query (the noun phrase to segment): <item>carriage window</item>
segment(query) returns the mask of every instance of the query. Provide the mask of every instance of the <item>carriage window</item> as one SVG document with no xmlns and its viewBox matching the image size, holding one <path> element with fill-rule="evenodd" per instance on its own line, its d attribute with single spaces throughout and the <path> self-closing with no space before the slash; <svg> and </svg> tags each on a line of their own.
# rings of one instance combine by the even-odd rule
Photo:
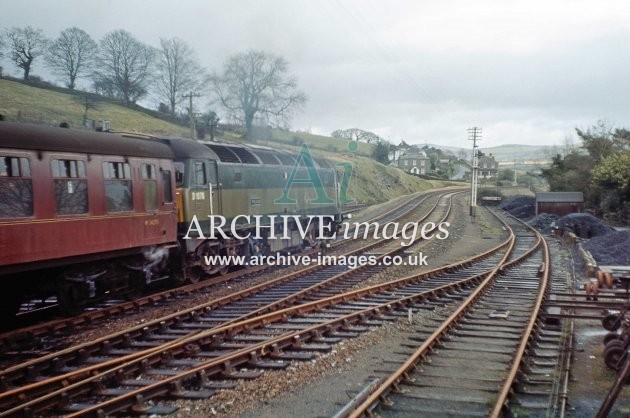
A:
<svg viewBox="0 0 630 418">
<path fill-rule="evenodd" d="M 158 206 L 157 185 L 157 179 L 156 174 L 155 165 L 151 164 L 143 164 L 142 167 L 143 189 L 144 195 L 145 210 L 156 210 Z"/>
<path fill-rule="evenodd" d="M 156 178 L 156 174 L 155 165 L 151 164 L 143 164 L 142 167 L 142 176 L 143 180 L 155 180 Z"/>
<path fill-rule="evenodd" d="M 88 212 L 88 205 L 87 182 L 84 161 L 78 160 L 52 160 L 51 165 L 56 202 L 56 212 L 61 215 L 72 214 L 82 214 Z"/>
<path fill-rule="evenodd" d="M 114 212 L 133 211 L 133 206 L 131 172 L 129 164 L 120 162 L 103 162 L 103 169 L 106 203 L 106 208 L 108 212 Z"/>
<path fill-rule="evenodd" d="M 173 202 L 173 197 L 171 181 L 171 171 L 167 170 L 163 170 L 162 173 L 163 195 L 165 203 L 169 203 Z"/>
<path fill-rule="evenodd" d="M 3 156 L 0 155 L 0 218 L 4 218 L 25 217 L 33 215 L 33 198 L 31 174 L 29 160 L 26 158 Z"/>
<path fill-rule="evenodd" d="M 205 167 L 205 163 L 196 161 L 193 164 L 193 168 L 192 185 L 199 186 L 207 186 L 206 172 Z"/>
</svg>

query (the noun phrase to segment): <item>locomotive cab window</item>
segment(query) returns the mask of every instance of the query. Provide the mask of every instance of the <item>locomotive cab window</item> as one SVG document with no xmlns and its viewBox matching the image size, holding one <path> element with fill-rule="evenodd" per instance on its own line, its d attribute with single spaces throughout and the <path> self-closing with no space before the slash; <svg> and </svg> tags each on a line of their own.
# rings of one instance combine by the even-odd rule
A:
<svg viewBox="0 0 630 418">
<path fill-rule="evenodd" d="M 131 172 L 129 164 L 121 162 L 103 162 L 103 171 L 105 190 L 106 206 L 107 212 L 116 212 L 133 211 L 133 206 Z"/>
<path fill-rule="evenodd" d="M 75 214 L 83 214 L 88 212 L 88 199 L 86 174 L 84 161 L 78 160 L 52 159 L 51 166 L 56 205 L 56 213 L 60 215 Z"/>
<path fill-rule="evenodd" d="M 201 186 L 206 187 L 208 183 L 206 175 L 205 163 L 200 161 L 194 161 L 193 166 L 191 184 L 193 186 Z"/>
<path fill-rule="evenodd" d="M 31 174 L 29 160 L 25 158 L 5 156 L 0 156 L 0 218 L 28 217 L 33 215 L 33 198 Z"/>
<path fill-rule="evenodd" d="M 155 165 L 151 164 L 142 164 L 142 172 L 143 186 L 144 198 L 145 210 L 157 210 L 158 205 L 157 186 L 157 178 Z"/>
</svg>

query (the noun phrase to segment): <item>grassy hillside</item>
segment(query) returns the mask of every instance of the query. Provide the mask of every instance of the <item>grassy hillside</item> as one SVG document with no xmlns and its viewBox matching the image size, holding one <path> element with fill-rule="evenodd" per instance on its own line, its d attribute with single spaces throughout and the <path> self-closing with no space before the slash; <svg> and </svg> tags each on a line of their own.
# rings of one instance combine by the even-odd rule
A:
<svg viewBox="0 0 630 418">
<path fill-rule="evenodd" d="M 307 143 L 310 149 L 314 149 L 334 153 L 348 153 L 348 141 L 335 138 L 301 132 L 294 132 L 283 130 L 273 130 L 271 141 L 285 145 L 299 145 L 303 143 Z M 368 157 L 371 155 L 374 145 L 362 142 L 358 142 L 358 148 L 354 154 Z"/>
<path fill-rule="evenodd" d="M 82 126 L 84 111 L 83 107 L 73 94 L 33 87 L 5 79 L 0 79 L 0 113 L 9 121 L 16 121 L 34 123 L 41 123 L 55 126 L 64 121 L 68 122 L 74 128 Z M 109 120 L 114 131 L 132 131 L 158 135 L 186 135 L 190 131 L 185 128 L 150 116 L 140 111 L 130 109 L 104 99 L 96 103 L 97 109 L 88 110 L 88 118 L 98 120 Z"/>
<path fill-rule="evenodd" d="M 428 181 L 405 173 L 399 169 L 384 165 L 364 156 L 350 153 L 345 147 L 345 142 L 332 138 L 327 140 L 340 142 L 342 146 L 338 147 L 339 153 L 321 149 L 316 142 L 321 138 L 316 136 L 312 142 L 309 135 L 302 135 L 301 137 L 313 155 L 323 157 L 334 163 L 345 162 L 351 162 L 353 169 L 347 195 L 349 199 L 355 199 L 358 204 L 370 204 L 384 202 L 399 196 L 438 187 L 446 187 L 456 183 L 444 181 Z M 275 133 L 274 140 L 268 141 L 267 146 L 298 152 L 299 146 L 275 141 Z"/>
<path fill-rule="evenodd" d="M 388 167 L 368 158 L 373 146 L 362 142 L 354 154 L 348 152 L 347 141 L 328 137 L 284 130 L 273 130 L 270 140 L 257 142 L 261 145 L 298 151 L 300 144 L 307 143 L 313 154 L 325 157 L 334 162 L 348 161 L 353 164 L 353 171 L 347 196 L 359 202 L 368 204 L 387 201 L 398 196 L 449 184 L 446 182 L 431 182 L 408 175 L 396 168 Z M 58 91 L 29 86 L 21 83 L 0 78 L 0 113 L 9 121 L 45 124 L 55 126 L 65 120 L 74 128 L 81 127 L 84 109 L 69 91 Z M 103 98 L 96 110 L 89 110 L 87 118 L 99 120 L 109 120 L 113 130 L 161 135 L 186 136 L 190 133 L 188 129 L 153 117 L 143 112 L 127 108 Z M 241 141 L 238 137 L 228 133 L 224 138 L 233 141 Z"/>
</svg>

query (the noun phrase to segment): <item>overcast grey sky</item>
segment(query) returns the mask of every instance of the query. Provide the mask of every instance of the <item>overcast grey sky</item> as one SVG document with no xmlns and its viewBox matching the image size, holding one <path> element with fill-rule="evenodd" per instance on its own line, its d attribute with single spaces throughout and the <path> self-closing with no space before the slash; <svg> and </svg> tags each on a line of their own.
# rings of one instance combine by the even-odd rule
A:
<svg viewBox="0 0 630 418">
<path fill-rule="evenodd" d="M 630 1 L 582 0 L 474 0 L 389 1 L 366 0 L 268 1 L 156 0 L 0 0 L 0 28 L 30 25 L 41 28 L 48 37 L 57 37 L 60 31 L 74 25 L 86 31 L 98 42 L 107 31 L 124 28 L 145 43 L 158 47 L 160 38 L 180 37 L 194 48 L 206 69 L 219 70 L 228 55 L 254 47 L 285 57 L 301 88 L 310 97 L 304 111 L 293 120 L 292 128 L 328 135 L 334 129 L 356 127 L 372 131 L 393 142 L 424 143 L 469 147 L 465 130 L 473 125 L 483 127 L 482 147 L 511 143 L 534 144 L 563 144 L 565 137 L 574 135 L 574 127 L 586 128 L 601 118 L 618 127 L 630 125 Z M 34 65 L 33 74 L 46 74 L 41 60 Z M 17 75 L 18 69 L 4 61 L 5 71 Z"/>
</svg>

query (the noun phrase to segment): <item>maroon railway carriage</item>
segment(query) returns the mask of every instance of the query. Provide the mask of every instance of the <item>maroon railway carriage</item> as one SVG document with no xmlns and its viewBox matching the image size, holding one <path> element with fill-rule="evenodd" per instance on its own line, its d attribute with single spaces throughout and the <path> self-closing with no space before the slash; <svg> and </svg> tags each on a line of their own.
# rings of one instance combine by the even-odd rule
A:
<svg viewBox="0 0 630 418">
<path fill-rule="evenodd" d="M 167 262 L 169 250 L 177 245 L 177 215 L 172 151 L 168 146 L 156 140 L 142 137 L 0 122 L 0 278 L 3 290 L 0 294 L 1 309 L 5 315 L 14 313 L 24 295 L 56 295 L 66 308 L 106 294 L 116 288 L 140 286 L 155 279 Z"/>
</svg>

